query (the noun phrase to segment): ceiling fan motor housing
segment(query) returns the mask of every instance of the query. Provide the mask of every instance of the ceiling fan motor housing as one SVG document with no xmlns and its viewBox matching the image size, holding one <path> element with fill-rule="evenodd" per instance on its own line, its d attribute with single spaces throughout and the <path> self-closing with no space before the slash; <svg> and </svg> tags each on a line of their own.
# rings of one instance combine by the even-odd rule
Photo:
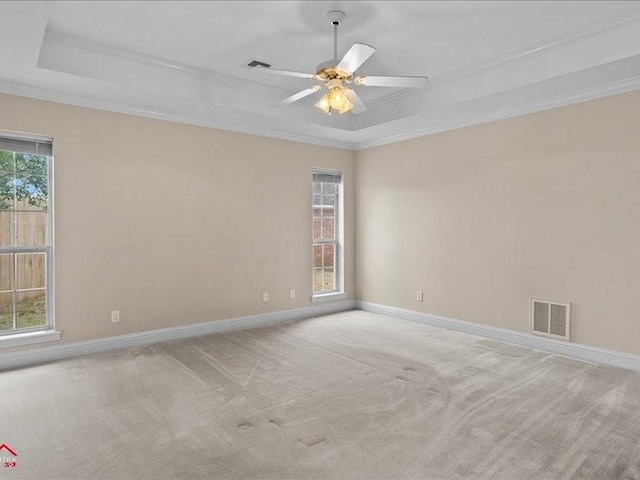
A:
<svg viewBox="0 0 640 480">
<path fill-rule="evenodd" d="M 330 80 L 339 79 L 343 81 L 347 81 L 351 79 L 353 74 L 349 72 L 344 71 L 337 68 L 338 60 L 329 60 L 318 65 L 316 71 L 316 78 L 326 81 Z"/>
</svg>

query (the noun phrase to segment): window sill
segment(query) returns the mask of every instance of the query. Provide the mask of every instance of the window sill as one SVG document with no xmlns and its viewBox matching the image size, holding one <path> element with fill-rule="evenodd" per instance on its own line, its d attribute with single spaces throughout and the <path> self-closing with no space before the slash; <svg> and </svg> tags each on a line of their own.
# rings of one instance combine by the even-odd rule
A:
<svg viewBox="0 0 640 480">
<path fill-rule="evenodd" d="M 347 298 L 347 294 L 343 292 L 334 292 L 336 293 L 321 294 L 312 296 L 311 301 L 312 304 L 316 303 L 320 303 L 339 300 L 343 300 Z"/>
<path fill-rule="evenodd" d="M 47 342 L 60 340 L 62 332 L 55 330 L 43 330 L 39 331 L 11 334 L 0 336 L 0 349 L 13 347 L 31 344 Z"/>
</svg>

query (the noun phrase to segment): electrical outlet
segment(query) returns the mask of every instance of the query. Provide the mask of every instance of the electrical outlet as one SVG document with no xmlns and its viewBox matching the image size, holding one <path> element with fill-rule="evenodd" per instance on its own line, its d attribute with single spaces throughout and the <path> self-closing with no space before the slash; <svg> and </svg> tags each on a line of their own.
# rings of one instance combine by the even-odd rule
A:
<svg viewBox="0 0 640 480">
<path fill-rule="evenodd" d="M 111 321 L 112 323 L 116 323 L 120 321 L 120 314 L 119 310 L 115 310 L 111 312 Z"/>
<path fill-rule="evenodd" d="M 269 293 L 267 292 L 263 292 L 262 297 L 263 302 L 268 302 L 269 298 Z"/>
<path fill-rule="evenodd" d="M 416 296 L 416 300 L 419 302 L 423 302 L 424 294 L 423 296 L 423 291 L 417 291 Z"/>
<path fill-rule="evenodd" d="M 295 289 L 291 289 L 290 292 L 290 299 L 295 299 L 296 295 Z"/>
</svg>

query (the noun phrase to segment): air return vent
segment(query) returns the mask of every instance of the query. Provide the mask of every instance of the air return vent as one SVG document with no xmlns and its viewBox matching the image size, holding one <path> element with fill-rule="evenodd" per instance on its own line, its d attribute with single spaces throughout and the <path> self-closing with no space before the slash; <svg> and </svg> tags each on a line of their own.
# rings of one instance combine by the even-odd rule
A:
<svg viewBox="0 0 640 480">
<path fill-rule="evenodd" d="M 532 298 L 530 311 L 531 321 L 531 332 L 537 334 L 566 340 L 570 340 L 570 304 Z"/>
</svg>

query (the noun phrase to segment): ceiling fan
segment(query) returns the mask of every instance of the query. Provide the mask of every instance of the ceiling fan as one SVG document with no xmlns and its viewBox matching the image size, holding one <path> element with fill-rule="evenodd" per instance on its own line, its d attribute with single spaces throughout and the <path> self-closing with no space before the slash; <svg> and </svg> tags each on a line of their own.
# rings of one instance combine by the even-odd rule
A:
<svg viewBox="0 0 640 480">
<path fill-rule="evenodd" d="M 335 110 L 341 114 L 350 111 L 356 115 L 367 110 L 366 105 L 351 87 L 347 89 L 346 85 L 354 84 L 360 86 L 415 88 L 425 87 L 428 77 L 416 76 L 354 76 L 355 71 L 369 58 L 375 53 L 376 49 L 368 45 L 355 42 L 341 60 L 337 60 L 337 37 L 338 27 L 346 16 L 344 12 L 337 10 L 328 11 L 327 17 L 334 28 L 334 58 L 318 65 L 315 74 L 263 67 L 255 69 L 266 73 L 320 81 L 324 82 L 301 91 L 276 103 L 276 106 L 288 105 L 319 91 L 325 86 L 328 90 L 315 105 L 329 115 Z"/>
</svg>

